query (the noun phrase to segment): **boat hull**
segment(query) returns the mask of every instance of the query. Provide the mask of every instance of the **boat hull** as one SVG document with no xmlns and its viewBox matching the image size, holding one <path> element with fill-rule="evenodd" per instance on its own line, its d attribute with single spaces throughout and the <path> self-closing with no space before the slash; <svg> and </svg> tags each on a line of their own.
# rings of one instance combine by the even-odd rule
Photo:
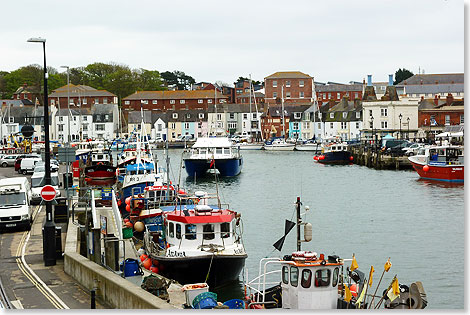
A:
<svg viewBox="0 0 470 315">
<path fill-rule="evenodd" d="M 427 164 L 417 163 L 409 159 L 413 167 L 420 177 L 424 179 L 457 183 L 464 183 L 464 165 L 447 165 L 443 163 L 439 164 L 437 163 L 433 163 Z M 426 164 L 429 169 L 426 171 L 423 169 Z"/>
<path fill-rule="evenodd" d="M 264 146 L 264 150 L 271 151 L 293 151 L 295 147 L 295 145 L 293 144 L 291 145 L 266 145 Z"/>
<path fill-rule="evenodd" d="M 217 287 L 232 281 L 238 280 L 240 273 L 244 266 L 247 255 L 209 255 L 201 257 L 191 257 L 173 258 L 162 256 L 151 255 L 152 260 L 158 261 L 159 274 L 177 281 L 181 284 L 186 284 L 207 282 L 211 288 Z M 209 278 L 205 280 L 209 270 Z"/>
<path fill-rule="evenodd" d="M 95 164 L 97 165 L 86 166 L 84 172 L 85 172 L 85 176 L 94 180 L 99 180 L 114 179 L 116 176 L 116 167 L 113 166 L 108 164 Z"/>
<path fill-rule="evenodd" d="M 323 154 L 324 158 L 325 159 L 318 159 L 318 162 L 324 164 L 337 164 L 342 165 L 351 163 L 350 156 L 351 158 L 351 153 L 348 151 L 338 151 L 336 152 L 327 152 Z"/>
<path fill-rule="evenodd" d="M 237 176 L 241 172 L 243 164 L 243 159 L 241 156 L 240 158 L 226 159 L 216 159 L 212 167 L 216 168 L 219 172 L 221 176 Z M 189 177 L 199 177 L 204 175 L 211 167 L 211 159 L 193 159 L 189 158 L 184 160 L 185 166 L 186 171 Z"/>
</svg>

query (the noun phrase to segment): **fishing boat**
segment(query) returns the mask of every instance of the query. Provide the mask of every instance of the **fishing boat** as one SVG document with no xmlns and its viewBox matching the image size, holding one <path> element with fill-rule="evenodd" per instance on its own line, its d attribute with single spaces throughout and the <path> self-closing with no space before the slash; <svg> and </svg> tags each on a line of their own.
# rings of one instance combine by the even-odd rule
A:
<svg viewBox="0 0 470 315">
<path fill-rule="evenodd" d="M 259 264 L 259 275 L 245 284 L 246 302 L 249 308 L 317 309 L 337 309 L 380 308 L 383 302 L 384 308 L 397 309 L 421 309 L 426 307 L 427 303 L 426 296 L 421 282 L 417 281 L 409 286 L 399 284 L 396 275 L 388 287 L 380 296 L 376 296 L 372 288 L 373 283 L 371 279 L 374 271 L 372 267 L 368 279 L 364 272 L 359 271 L 355 255 L 350 259 L 345 259 L 335 255 L 330 256 L 312 251 L 301 251 L 301 243 L 312 241 L 312 225 L 301 220 L 301 205 L 299 196 L 296 203 L 297 221 L 297 251 L 282 257 L 262 258 Z M 273 246 L 280 251 L 288 233 L 296 226 L 296 222 L 286 221 L 285 235 Z M 389 259 L 384 266 L 384 273 L 390 269 L 391 264 Z M 301 239 L 300 225 L 304 225 L 304 239 Z M 274 281 L 269 282 L 269 276 L 275 277 Z M 351 262 L 350 268 L 346 267 L 346 262 Z M 377 285 L 376 293 L 381 281 L 382 277 Z"/>
<path fill-rule="evenodd" d="M 313 158 L 320 163 L 325 164 L 348 164 L 353 161 L 353 157 L 348 149 L 348 143 L 339 141 L 336 138 L 332 141 L 325 141 L 322 145 L 322 154 Z"/>
<path fill-rule="evenodd" d="M 161 215 L 161 219 L 145 226 L 144 247 L 154 266 L 158 267 L 158 273 L 168 278 L 176 280 L 181 284 L 202 283 L 208 283 L 210 287 L 217 287 L 231 281 L 238 280 L 239 275 L 244 266 L 247 257 L 241 237 L 241 215 L 234 211 L 230 210 L 228 204 L 221 204 L 220 200 L 217 195 L 212 195 L 199 191 L 192 196 L 178 195 L 175 205 L 163 206 L 148 213 L 154 216 Z M 145 212 L 141 217 L 145 218 Z"/>
<path fill-rule="evenodd" d="M 103 143 L 99 143 L 96 148 L 91 150 L 84 171 L 86 181 L 88 179 L 92 181 L 95 180 L 101 181 L 102 180 L 116 180 L 116 168 L 113 164 L 111 155 L 109 150 L 105 150 Z"/>
<path fill-rule="evenodd" d="M 419 149 L 418 154 L 413 156 L 408 157 L 414 169 L 420 177 L 424 179 L 449 182 L 454 183 L 464 183 L 464 146 L 460 145 L 452 145 L 446 143 L 442 145 L 427 146 Z"/>
<path fill-rule="evenodd" d="M 208 170 L 213 169 L 218 171 L 221 176 L 236 176 L 241 172 L 243 164 L 243 158 L 240 153 L 239 147 L 232 144 L 232 143 L 228 137 L 199 137 L 190 150 L 189 155 L 184 157 L 184 166 L 189 177 L 199 177 L 204 175 Z"/>
</svg>

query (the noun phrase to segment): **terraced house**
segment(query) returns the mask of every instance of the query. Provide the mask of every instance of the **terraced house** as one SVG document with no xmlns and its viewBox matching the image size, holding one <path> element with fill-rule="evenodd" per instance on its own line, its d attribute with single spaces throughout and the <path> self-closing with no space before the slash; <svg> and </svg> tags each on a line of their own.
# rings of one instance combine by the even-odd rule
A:
<svg viewBox="0 0 470 315">
<path fill-rule="evenodd" d="M 312 103 L 313 87 L 313 77 L 299 71 L 291 71 L 289 72 L 277 72 L 266 77 L 265 80 L 265 103 L 270 106 L 273 105 L 277 105 L 281 104 L 281 99 L 283 96 L 285 105 L 307 105 Z"/>
</svg>

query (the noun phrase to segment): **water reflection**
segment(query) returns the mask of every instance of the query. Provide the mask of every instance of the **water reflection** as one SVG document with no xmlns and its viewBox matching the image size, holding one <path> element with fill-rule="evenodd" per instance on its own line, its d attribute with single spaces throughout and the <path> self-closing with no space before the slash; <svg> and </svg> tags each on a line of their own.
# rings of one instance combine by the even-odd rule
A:
<svg viewBox="0 0 470 315">
<path fill-rule="evenodd" d="M 231 282 L 225 283 L 224 285 L 214 288 L 209 288 L 210 291 L 216 293 L 217 295 L 217 300 L 222 302 L 225 301 L 232 299 L 244 299 L 244 286 L 242 281 L 233 281 Z"/>
<path fill-rule="evenodd" d="M 450 188 L 459 188 L 464 189 L 464 183 L 456 183 L 452 182 L 438 181 L 420 178 L 415 181 L 419 184 L 426 187 L 431 187 Z"/>
</svg>

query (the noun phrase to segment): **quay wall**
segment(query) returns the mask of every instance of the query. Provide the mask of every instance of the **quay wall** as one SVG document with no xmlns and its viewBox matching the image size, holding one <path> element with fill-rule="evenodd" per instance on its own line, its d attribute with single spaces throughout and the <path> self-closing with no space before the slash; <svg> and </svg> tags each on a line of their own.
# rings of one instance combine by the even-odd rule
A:
<svg viewBox="0 0 470 315">
<path fill-rule="evenodd" d="M 370 150 L 364 150 L 365 147 L 359 146 L 357 147 L 350 148 L 353 159 L 353 163 L 371 168 L 378 169 L 402 170 L 409 169 L 413 169 L 411 164 L 406 156 L 391 156 L 383 153 L 379 150 L 374 151 Z"/>
<path fill-rule="evenodd" d="M 64 254 L 64 271 L 89 290 L 96 289 L 96 296 L 100 298 L 111 306 L 117 309 L 176 309 L 172 305 L 148 292 L 131 282 L 82 256 L 77 251 L 79 247 L 78 242 L 78 233 L 79 229 L 76 225 L 69 221 Z"/>
</svg>

